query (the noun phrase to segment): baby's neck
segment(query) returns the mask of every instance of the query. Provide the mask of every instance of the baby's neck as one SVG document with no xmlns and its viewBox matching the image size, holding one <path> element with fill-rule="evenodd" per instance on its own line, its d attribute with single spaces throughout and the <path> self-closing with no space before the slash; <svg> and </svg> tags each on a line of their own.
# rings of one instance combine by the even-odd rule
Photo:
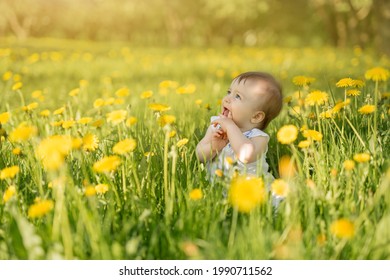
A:
<svg viewBox="0 0 390 280">
<path fill-rule="evenodd" d="M 239 127 L 239 129 L 243 132 L 249 131 L 255 128 L 256 128 L 258 127 L 251 125 L 250 125 L 243 127 Z"/>
</svg>

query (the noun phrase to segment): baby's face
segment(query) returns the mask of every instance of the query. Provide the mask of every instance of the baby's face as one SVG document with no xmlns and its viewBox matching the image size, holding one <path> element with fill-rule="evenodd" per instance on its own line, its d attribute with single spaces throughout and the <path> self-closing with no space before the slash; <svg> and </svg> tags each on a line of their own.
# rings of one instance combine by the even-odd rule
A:
<svg viewBox="0 0 390 280">
<path fill-rule="evenodd" d="M 262 105 L 262 100 L 264 95 L 266 91 L 265 89 L 266 85 L 264 81 L 252 79 L 249 79 L 245 81 L 242 80 L 239 84 L 236 78 L 230 86 L 226 96 L 222 100 L 222 106 L 221 110 L 223 115 L 232 119 L 235 123 L 242 131 L 246 131 L 251 129 L 256 126 L 251 122 L 253 117 L 256 112 L 261 111 Z"/>
</svg>

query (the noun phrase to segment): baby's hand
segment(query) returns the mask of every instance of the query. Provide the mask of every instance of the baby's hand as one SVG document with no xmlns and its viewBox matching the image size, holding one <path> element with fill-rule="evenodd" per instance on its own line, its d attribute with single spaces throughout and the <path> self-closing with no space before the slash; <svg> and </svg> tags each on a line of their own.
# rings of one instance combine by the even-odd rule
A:
<svg viewBox="0 0 390 280">
<path fill-rule="evenodd" d="M 213 151 L 217 151 L 218 152 L 222 150 L 227 144 L 230 141 L 228 141 L 226 133 L 221 130 L 215 130 L 217 131 L 213 132 L 211 139 L 211 146 Z"/>
<path fill-rule="evenodd" d="M 221 131 L 222 130 L 225 134 L 226 133 L 229 125 L 235 124 L 233 120 L 232 119 L 225 116 L 221 114 L 220 114 L 218 119 L 214 120 L 212 123 L 212 125 L 217 126 L 219 126 Z"/>
</svg>

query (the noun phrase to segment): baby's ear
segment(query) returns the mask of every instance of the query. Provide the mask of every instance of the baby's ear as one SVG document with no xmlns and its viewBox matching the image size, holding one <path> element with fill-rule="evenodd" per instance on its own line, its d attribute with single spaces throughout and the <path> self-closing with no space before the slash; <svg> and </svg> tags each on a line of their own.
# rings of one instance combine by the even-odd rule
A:
<svg viewBox="0 0 390 280">
<path fill-rule="evenodd" d="M 262 111 L 257 111 L 252 117 L 251 122 L 257 124 L 261 123 L 264 119 L 265 117 L 265 113 Z"/>
</svg>

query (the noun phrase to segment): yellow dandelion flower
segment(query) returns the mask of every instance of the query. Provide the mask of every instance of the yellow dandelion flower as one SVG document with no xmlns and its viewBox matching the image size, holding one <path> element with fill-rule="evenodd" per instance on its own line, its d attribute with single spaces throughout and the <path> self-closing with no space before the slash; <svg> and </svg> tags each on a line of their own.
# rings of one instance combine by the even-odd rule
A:
<svg viewBox="0 0 390 280">
<path fill-rule="evenodd" d="M 336 87 L 342 87 L 347 88 L 345 87 L 350 87 L 354 86 L 354 80 L 350 78 L 342 78 L 344 79 L 340 79 L 336 84 Z"/>
<path fill-rule="evenodd" d="M 10 113 L 8 112 L 3 112 L 5 113 L 1 113 L 0 116 L 0 124 L 6 124 L 8 121 L 10 117 Z"/>
<path fill-rule="evenodd" d="M 179 149 L 180 148 L 187 144 L 189 140 L 186 138 L 182 138 L 184 139 L 179 140 L 176 145 Z"/>
<path fill-rule="evenodd" d="M 83 79 L 79 81 L 79 86 L 82 88 L 84 88 L 88 86 L 89 84 L 88 80 Z"/>
<path fill-rule="evenodd" d="M 385 92 L 387 93 L 382 93 L 381 96 L 382 99 L 389 98 L 390 98 L 390 92 Z"/>
<path fill-rule="evenodd" d="M 310 112 L 307 116 L 307 118 L 312 119 L 316 119 L 316 116 L 314 112 Z"/>
<path fill-rule="evenodd" d="M 36 150 L 36 154 L 42 161 L 44 167 L 49 170 L 55 170 L 59 169 L 62 165 L 64 161 L 66 155 L 71 151 L 72 147 L 72 140 L 70 136 L 64 135 L 53 135 L 41 141 Z"/>
<path fill-rule="evenodd" d="M 174 123 L 176 121 L 176 117 L 172 115 L 163 115 L 158 118 L 158 122 L 161 127 L 164 127 L 165 125 Z"/>
<path fill-rule="evenodd" d="M 84 191 L 85 196 L 93 196 L 95 195 L 97 191 L 96 192 L 96 187 L 91 186 L 87 186 Z"/>
<path fill-rule="evenodd" d="M 331 226 L 330 230 L 332 234 L 339 238 L 342 238 L 349 239 L 353 237 L 355 233 L 355 228 L 353 223 L 347 219 L 343 218 L 345 219 L 341 219 L 334 221 L 331 225 Z"/>
<path fill-rule="evenodd" d="M 287 96 L 283 98 L 283 103 L 289 104 L 292 100 L 292 96 Z"/>
<path fill-rule="evenodd" d="M 5 168 L 0 171 L 0 178 L 1 180 L 10 179 L 14 178 L 19 172 L 20 170 L 21 169 L 17 166 L 13 166 Z"/>
<path fill-rule="evenodd" d="M 352 160 L 345 160 L 343 164 L 343 166 L 345 170 L 349 171 L 353 170 L 355 166 L 355 162 Z"/>
<path fill-rule="evenodd" d="M 20 155 L 21 153 L 21 149 L 18 147 L 17 147 L 13 149 L 12 152 L 14 155 Z"/>
<path fill-rule="evenodd" d="M 329 110 L 322 112 L 321 112 L 319 116 L 321 117 L 319 118 L 326 119 L 332 118 L 334 117 L 334 113 L 332 109 L 329 109 Z"/>
<path fill-rule="evenodd" d="M 221 169 L 217 169 L 216 171 L 215 169 L 215 175 L 219 177 L 223 177 L 223 175 L 224 175 L 222 170 Z"/>
<path fill-rule="evenodd" d="M 341 101 L 337 103 L 336 104 L 332 109 L 331 109 L 333 113 L 337 113 L 338 112 L 343 108 L 350 104 L 350 100 L 348 97 L 345 101 Z"/>
<path fill-rule="evenodd" d="M 130 93 L 129 89 L 126 87 L 125 87 L 118 89 L 115 93 L 115 95 L 118 97 L 125 97 L 129 95 Z"/>
<path fill-rule="evenodd" d="M 104 121 L 103 119 L 99 119 L 95 121 L 91 124 L 91 125 L 97 128 L 102 127 L 103 123 L 104 125 Z"/>
<path fill-rule="evenodd" d="M 40 116 L 44 117 L 48 117 L 50 115 L 50 111 L 46 109 L 47 110 L 44 110 L 39 113 L 40 115 Z"/>
<path fill-rule="evenodd" d="M 375 105 L 365 105 L 361 107 L 358 110 L 359 113 L 362 114 L 369 114 L 373 113 L 376 109 Z"/>
<path fill-rule="evenodd" d="M 225 157 L 225 162 L 229 165 L 233 165 L 234 163 L 234 162 L 233 158 L 229 157 Z"/>
<path fill-rule="evenodd" d="M 151 97 L 152 97 L 153 93 L 151 90 L 147 90 L 149 91 L 145 91 L 141 93 L 140 98 L 143 99 L 147 99 Z"/>
<path fill-rule="evenodd" d="M 82 147 L 83 143 L 83 142 L 82 138 L 72 138 L 72 149 L 78 149 Z"/>
<path fill-rule="evenodd" d="M 41 200 L 43 201 L 39 201 L 30 206 L 28 210 L 28 216 L 31 218 L 37 218 L 41 217 L 45 215 L 53 209 L 54 205 L 53 201 L 51 200 Z"/>
<path fill-rule="evenodd" d="M 115 125 L 116 125 L 122 122 L 126 119 L 127 113 L 127 111 L 125 110 L 116 110 L 111 112 L 106 115 L 107 119 L 107 121 Z"/>
<path fill-rule="evenodd" d="M 337 169 L 334 168 L 330 170 L 330 174 L 333 178 L 337 178 L 336 177 L 338 173 Z"/>
<path fill-rule="evenodd" d="M 297 168 L 295 163 L 290 156 L 286 155 L 283 155 L 279 160 L 279 174 L 281 178 L 286 179 L 292 178 L 297 172 Z"/>
<path fill-rule="evenodd" d="M 99 98 L 100 99 L 96 99 L 93 104 L 94 109 L 95 108 L 99 108 L 105 105 L 105 101 L 103 99 Z"/>
<path fill-rule="evenodd" d="M 353 86 L 358 88 L 362 88 L 365 84 L 364 81 L 357 79 L 355 80 L 353 80 Z"/>
<path fill-rule="evenodd" d="M 107 184 L 99 184 L 95 186 L 95 190 L 97 194 L 105 194 L 109 189 L 109 188 Z"/>
<path fill-rule="evenodd" d="M 106 106 L 113 105 L 114 104 L 116 99 L 112 97 L 109 98 L 104 101 L 104 105 L 108 105 Z"/>
<path fill-rule="evenodd" d="M 6 190 L 3 195 L 3 202 L 6 203 L 16 194 L 16 190 L 15 186 L 9 186 Z"/>
<path fill-rule="evenodd" d="M 301 114 L 301 106 L 302 108 L 305 104 L 304 103 L 304 99 L 302 98 L 300 99 L 298 99 L 298 105 L 293 106 L 290 111 L 290 112 L 292 115 L 296 115 L 297 116 Z"/>
<path fill-rule="evenodd" d="M 155 155 L 155 153 L 153 152 L 148 151 L 144 153 L 145 158 L 146 157 L 150 157 Z"/>
<path fill-rule="evenodd" d="M 124 104 L 125 100 L 121 98 L 116 98 L 118 99 L 115 99 L 114 103 L 115 105 L 119 105 Z"/>
<path fill-rule="evenodd" d="M 50 124 L 55 127 L 59 127 L 62 126 L 63 121 L 61 120 L 59 121 L 51 122 Z"/>
<path fill-rule="evenodd" d="M 85 124 L 83 125 L 90 123 L 93 119 L 90 117 L 82 117 L 84 118 L 80 118 L 77 122 L 77 123 L 81 124 Z"/>
<path fill-rule="evenodd" d="M 203 99 L 199 99 L 195 100 L 195 102 L 196 105 L 201 105 L 203 101 L 201 100 Z"/>
<path fill-rule="evenodd" d="M 307 86 L 314 82 L 315 80 L 315 78 L 303 76 L 295 76 L 292 81 L 295 85 L 300 86 Z"/>
<path fill-rule="evenodd" d="M 321 141 L 323 137 L 322 133 L 319 132 L 315 130 L 304 130 L 302 134 L 306 138 L 312 139 L 316 141 Z"/>
<path fill-rule="evenodd" d="M 203 195 L 203 193 L 201 189 L 197 188 L 195 189 L 193 189 L 189 194 L 189 198 L 192 200 L 198 200 L 202 199 Z"/>
<path fill-rule="evenodd" d="M 257 206 L 262 203 L 266 202 L 266 191 L 264 187 L 264 183 L 262 179 L 257 177 L 245 176 L 239 176 L 234 178 L 231 184 L 229 191 L 229 201 L 237 210 L 241 212 L 248 213 Z"/>
<path fill-rule="evenodd" d="M 31 93 L 32 98 L 37 99 L 41 99 L 43 96 L 43 92 L 40 90 L 36 90 Z"/>
<path fill-rule="evenodd" d="M 65 107 L 63 107 L 56 109 L 53 113 L 53 115 L 60 115 L 64 113 L 65 109 Z"/>
<path fill-rule="evenodd" d="M 171 109 L 171 107 L 167 105 L 155 103 L 152 103 L 147 106 L 151 109 L 151 110 L 160 112 L 167 111 Z"/>
<path fill-rule="evenodd" d="M 298 147 L 302 149 L 308 148 L 310 146 L 311 142 L 308 140 L 302 140 L 304 141 L 300 141 L 298 144 Z"/>
<path fill-rule="evenodd" d="M 280 143 L 285 144 L 289 144 L 295 141 L 298 135 L 298 128 L 294 125 L 285 125 L 278 130 L 277 134 L 277 138 Z"/>
<path fill-rule="evenodd" d="M 37 128 L 34 126 L 28 126 L 24 124 L 21 124 L 11 132 L 9 138 L 11 142 L 19 142 L 26 141 L 31 138 L 35 136 L 37 133 Z"/>
<path fill-rule="evenodd" d="M 126 121 L 126 126 L 128 126 L 128 127 L 132 126 L 138 122 L 136 121 L 138 121 L 136 117 L 130 116 Z"/>
<path fill-rule="evenodd" d="M 171 81 L 169 80 L 163 80 L 165 81 L 161 81 L 159 84 L 159 87 L 165 88 L 169 88 L 171 85 Z"/>
<path fill-rule="evenodd" d="M 389 79 L 390 74 L 389 70 L 386 69 L 381 67 L 375 67 L 366 71 L 365 76 L 366 79 L 376 81 L 385 81 Z"/>
<path fill-rule="evenodd" d="M 353 156 L 353 158 L 356 162 L 363 163 L 368 162 L 370 159 L 370 155 L 367 153 L 358 153 Z"/>
<path fill-rule="evenodd" d="M 272 182 L 271 187 L 271 189 L 274 195 L 282 197 L 286 197 L 289 191 L 289 184 L 285 181 L 282 179 L 276 179 Z"/>
<path fill-rule="evenodd" d="M 177 134 L 175 130 L 173 130 L 169 132 L 169 137 L 172 138 Z"/>
<path fill-rule="evenodd" d="M 89 133 L 87 133 L 82 139 L 83 145 L 83 149 L 87 151 L 93 151 L 97 149 L 98 148 L 99 140 L 97 136 L 93 134 Z"/>
<path fill-rule="evenodd" d="M 72 97 L 78 96 L 80 91 L 80 88 L 74 88 L 76 89 L 72 89 L 69 93 L 68 95 Z"/>
<path fill-rule="evenodd" d="M 14 82 L 20 82 L 22 77 L 20 77 L 22 76 L 18 74 L 14 74 L 13 78 Z"/>
<path fill-rule="evenodd" d="M 123 140 L 114 145 L 113 150 L 114 153 L 117 154 L 121 155 L 134 151 L 134 150 L 136 147 L 136 141 L 133 139 L 127 139 Z"/>
<path fill-rule="evenodd" d="M 93 166 L 94 171 L 101 173 L 115 171 L 117 168 L 121 163 L 121 161 L 119 157 L 117 156 L 105 156 L 107 157 L 103 157 L 100 161 L 96 162 Z"/>
<path fill-rule="evenodd" d="M 23 85 L 22 82 L 17 82 L 12 86 L 12 90 L 15 91 L 21 89 Z"/>
<path fill-rule="evenodd" d="M 32 102 L 34 103 L 31 103 L 27 105 L 22 107 L 22 110 L 25 111 L 31 111 L 37 108 L 39 105 L 37 102 Z"/>
<path fill-rule="evenodd" d="M 11 79 L 13 74 L 11 71 L 6 71 L 3 75 L 2 77 L 4 81 L 7 81 Z"/>
<path fill-rule="evenodd" d="M 305 101 L 305 103 L 311 106 L 317 105 L 321 105 L 328 101 L 328 94 L 325 92 L 317 90 L 311 92 L 306 96 Z"/>
<path fill-rule="evenodd" d="M 349 96 L 359 96 L 361 92 L 360 90 L 354 89 L 349 89 L 348 91 L 347 89 L 346 95 Z"/>
<path fill-rule="evenodd" d="M 64 121 L 62 122 L 62 126 L 65 130 L 66 129 L 70 128 L 74 126 L 76 122 L 73 120 L 66 120 L 68 121 Z"/>
<path fill-rule="evenodd" d="M 181 87 L 177 88 L 176 91 L 177 94 L 193 94 L 196 90 L 196 86 L 193 84 L 188 84 L 188 85 Z"/>
</svg>

